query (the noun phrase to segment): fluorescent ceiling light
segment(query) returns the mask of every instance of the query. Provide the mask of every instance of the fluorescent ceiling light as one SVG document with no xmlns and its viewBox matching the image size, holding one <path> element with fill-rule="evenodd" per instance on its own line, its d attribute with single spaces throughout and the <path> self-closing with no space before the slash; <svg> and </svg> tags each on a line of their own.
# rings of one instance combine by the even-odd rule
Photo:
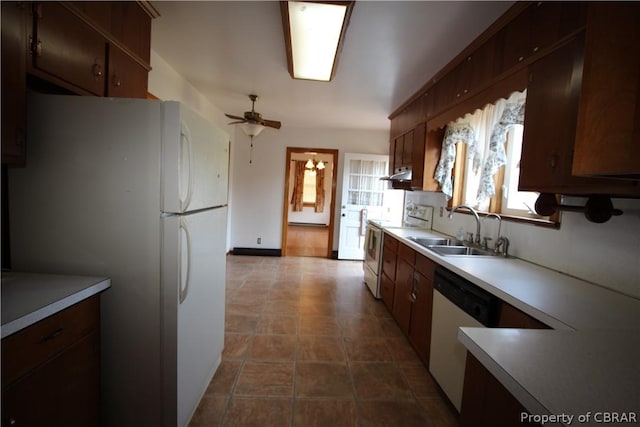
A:
<svg viewBox="0 0 640 427">
<path fill-rule="evenodd" d="M 281 7 L 287 52 L 287 56 L 289 71 L 293 78 L 324 81 L 330 81 L 333 77 L 337 64 L 338 57 L 354 3 L 353 1 L 339 1 L 328 3 L 297 1 L 281 2 Z"/>
</svg>

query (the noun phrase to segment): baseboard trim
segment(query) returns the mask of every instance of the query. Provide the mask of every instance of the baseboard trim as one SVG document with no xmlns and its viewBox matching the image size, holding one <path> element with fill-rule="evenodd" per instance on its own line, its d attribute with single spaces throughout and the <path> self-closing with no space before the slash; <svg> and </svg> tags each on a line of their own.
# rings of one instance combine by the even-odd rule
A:
<svg viewBox="0 0 640 427">
<path fill-rule="evenodd" d="M 282 257 L 282 249 L 273 249 L 251 248 L 242 248 L 234 247 L 232 253 L 234 255 L 262 256 Z"/>
<path fill-rule="evenodd" d="M 339 251 L 336 250 L 332 251 L 331 255 L 331 259 L 337 260 L 338 258 L 338 252 Z"/>
</svg>

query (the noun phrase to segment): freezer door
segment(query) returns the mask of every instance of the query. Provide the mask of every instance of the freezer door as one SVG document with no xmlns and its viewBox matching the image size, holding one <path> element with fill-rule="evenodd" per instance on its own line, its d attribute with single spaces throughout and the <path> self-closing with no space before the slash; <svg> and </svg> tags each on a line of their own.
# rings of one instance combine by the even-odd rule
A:
<svg viewBox="0 0 640 427">
<path fill-rule="evenodd" d="M 163 322 L 167 327 L 164 331 L 165 353 L 165 372 L 175 371 L 175 377 L 171 374 L 166 378 L 167 396 L 177 399 L 177 425 L 186 426 L 220 363 L 224 339 L 225 282 L 226 268 L 225 251 L 227 208 L 218 208 L 187 215 L 164 217 L 163 282 L 164 315 Z M 165 411 L 172 406 L 170 400 L 165 406 Z M 173 414 L 166 414 L 165 419 L 171 419 Z"/>
<path fill-rule="evenodd" d="M 169 101 L 163 103 L 163 153 L 162 180 L 163 184 L 162 193 L 163 199 L 162 212 L 183 213 L 227 204 L 229 149 L 229 138 L 227 134 L 214 126 L 201 116 L 177 102 Z"/>
</svg>

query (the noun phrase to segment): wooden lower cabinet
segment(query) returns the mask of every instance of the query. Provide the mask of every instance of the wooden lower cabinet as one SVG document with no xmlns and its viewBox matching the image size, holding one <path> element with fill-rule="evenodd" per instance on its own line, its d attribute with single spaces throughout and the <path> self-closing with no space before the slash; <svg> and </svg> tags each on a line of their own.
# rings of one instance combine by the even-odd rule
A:
<svg viewBox="0 0 640 427">
<path fill-rule="evenodd" d="M 95 296 L 70 307 L 2 340 L 2 426 L 15 426 L 82 427 L 99 426 L 100 370 L 99 296 Z"/>
<path fill-rule="evenodd" d="M 468 352 L 466 361 L 464 385 L 460 418 L 460 427 L 505 427 L 528 426 L 540 426 L 536 423 L 521 422 L 521 414 L 528 411 L 513 396 L 473 355 Z"/>
<path fill-rule="evenodd" d="M 404 244 L 400 244 L 398 250 L 398 257 L 396 271 L 396 277 L 394 293 L 393 316 L 404 334 L 408 336 L 410 327 L 412 306 L 412 291 L 414 287 L 414 268 L 416 252 Z"/>
<path fill-rule="evenodd" d="M 403 243 L 399 243 L 396 258 L 395 281 L 391 281 L 386 275 L 382 274 L 381 291 L 382 297 L 401 330 L 408 338 L 411 344 L 422 361 L 428 365 L 431 333 L 431 320 L 433 296 L 433 278 L 436 264 Z"/>
<path fill-rule="evenodd" d="M 431 334 L 431 324 L 433 297 L 433 277 L 436 264 L 424 256 L 417 254 L 414 275 L 414 288 L 411 296 L 412 302 L 409 337 L 411 343 L 421 360 L 427 365 L 429 361 Z"/>
</svg>

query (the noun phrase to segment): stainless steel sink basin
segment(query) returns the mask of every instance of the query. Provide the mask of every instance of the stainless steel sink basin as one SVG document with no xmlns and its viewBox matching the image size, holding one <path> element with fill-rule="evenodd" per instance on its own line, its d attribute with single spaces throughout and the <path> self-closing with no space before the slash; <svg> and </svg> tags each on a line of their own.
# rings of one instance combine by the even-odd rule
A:
<svg viewBox="0 0 640 427">
<path fill-rule="evenodd" d="M 418 237 L 408 237 L 408 239 L 417 243 L 425 247 L 436 245 L 441 246 L 463 246 L 463 243 L 454 239 L 432 237 L 428 238 Z"/>
<path fill-rule="evenodd" d="M 459 246 L 437 245 L 431 245 L 427 247 L 427 248 L 441 255 L 446 256 L 454 255 L 461 256 L 496 256 L 493 252 L 477 248 L 465 246 Z"/>
</svg>

